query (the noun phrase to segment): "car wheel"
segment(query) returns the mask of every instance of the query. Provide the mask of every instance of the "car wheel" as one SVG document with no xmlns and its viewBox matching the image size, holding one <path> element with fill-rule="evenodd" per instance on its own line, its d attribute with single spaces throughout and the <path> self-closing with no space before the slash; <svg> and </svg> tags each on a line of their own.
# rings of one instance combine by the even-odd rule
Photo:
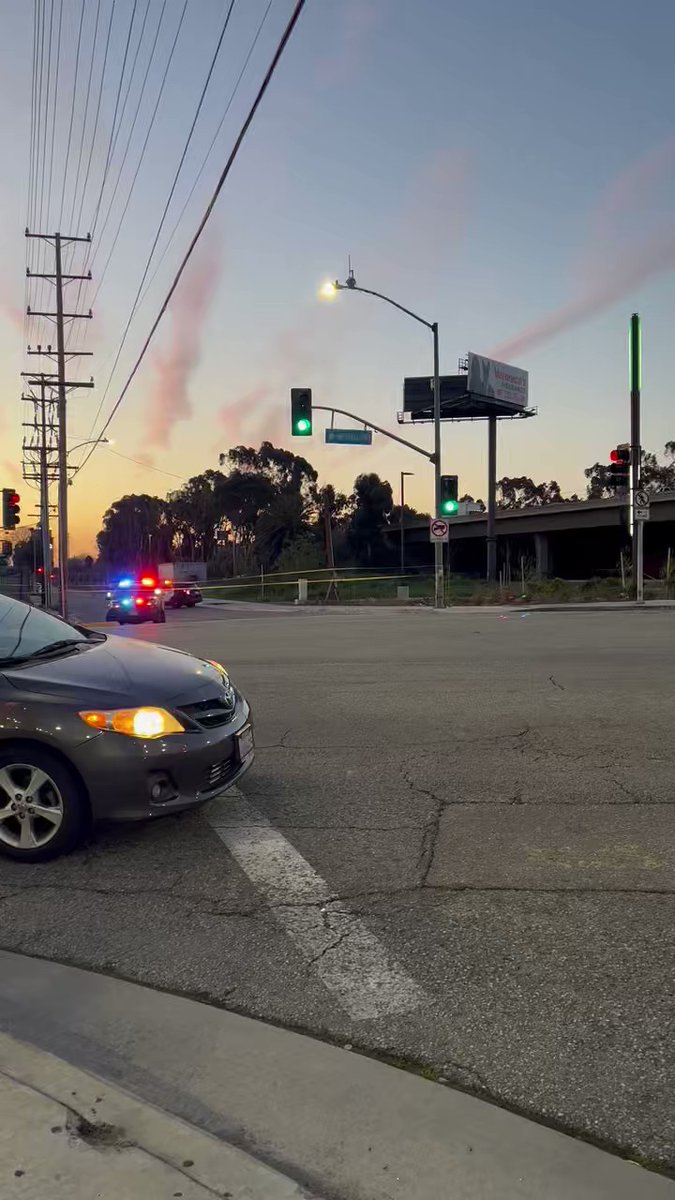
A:
<svg viewBox="0 0 675 1200">
<path fill-rule="evenodd" d="M 0 753 L 0 853 L 17 860 L 27 862 L 41 862 L 68 852 L 81 840 L 88 826 L 88 807 L 81 785 L 71 770 L 57 758 L 39 748 L 24 747 Z"/>
</svg>

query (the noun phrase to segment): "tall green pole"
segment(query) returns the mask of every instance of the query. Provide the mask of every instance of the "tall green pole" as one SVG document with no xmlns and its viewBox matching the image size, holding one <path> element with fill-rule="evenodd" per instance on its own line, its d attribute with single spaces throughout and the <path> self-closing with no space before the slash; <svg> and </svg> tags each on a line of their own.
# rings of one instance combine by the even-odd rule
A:
<svg viewBox="0 0 675 1200">
<path fill-rule="evenodd" d="M 641 324 L 639 313 L 632 313 L 629 330 L 629 372 L 631 415 L 631 477 L 630 500 L 630 521 L 633 549 L 633 568 L 635 587 L 635 598 L 638 604 L 644 603 L 644 521 L 635 519 L 635 499 L 641 483 L 641 435 L 640 424 L 642 359 Z"/>
</svg>

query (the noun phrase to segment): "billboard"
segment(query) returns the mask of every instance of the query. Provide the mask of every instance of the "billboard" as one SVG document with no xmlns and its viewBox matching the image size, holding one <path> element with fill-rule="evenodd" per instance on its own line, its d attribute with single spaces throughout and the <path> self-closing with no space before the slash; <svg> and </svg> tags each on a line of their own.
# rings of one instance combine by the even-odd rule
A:
<svg viewBox="0 0 675 1200">
<path fill-rule="evenodd" d="M 468 391 L 476 395 L 507 403 L 517 409 L 525 409 L 528 404 L 528 374 L 526 370 L 478 355 L 469 352 L 468 359 L 468 374 L 467 385 Z"/>
</svg>

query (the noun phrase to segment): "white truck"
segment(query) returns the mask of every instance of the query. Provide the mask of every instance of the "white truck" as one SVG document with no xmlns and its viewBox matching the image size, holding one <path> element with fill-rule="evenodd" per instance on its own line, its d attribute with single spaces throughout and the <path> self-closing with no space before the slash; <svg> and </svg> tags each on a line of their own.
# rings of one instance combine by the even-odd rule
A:
<svg viewBox="0 0 675 1200">
<path fill-rule="evenodd" d="M 165 591 L 165 605 L 172 608 L 193 607 L 200 603 L 203 597 L 198 584 L 206 580 L 207 576 L 206 563 L 201 561 L 195 562 L 178 561 L 171 563 L 161 563 L 158 568 L 160 582 Z"/>
</svg>

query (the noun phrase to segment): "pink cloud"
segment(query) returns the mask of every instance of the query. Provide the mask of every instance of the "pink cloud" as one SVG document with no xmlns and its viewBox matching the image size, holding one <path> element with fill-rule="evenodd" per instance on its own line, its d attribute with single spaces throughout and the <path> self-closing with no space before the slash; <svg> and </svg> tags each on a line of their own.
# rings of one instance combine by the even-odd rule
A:
<svg viewBox="0 0 675 1200">
<path fill-rule="evenodd" d="M 517 357 L 524 352 L 581 323 L 622 299 L 648 280 L 675 267 L 675 232 L 670 214 L 663 220 L 661 213 L 665 191 L 662 186 L 675 167 L 675 138 L 670 138 L 632 163 L 613 180 L 600 197 L 590 217 L 590 233 L 577 258 L 576 280 L 571 300 L 493 348 L 492 355 L 501 358 Z"/>
<path fill-rule="evenodd" d="M 362 68 L 371 36 L 381 20 L 383 10 L 379 0 L 343 0 L 337 8 L 337 25 L 333 49 L 330 55 L 319 60 L 316 69 L 316 81 L 324 87 L 340 86 L 353 80 Z"/>
<path fill-rule="evenodd" d="M 164 348 L 157 352 L 154 358 L 155 381 L 147 405 L 145 415 L 146 441 L 151 446 L 168 447 L 173 429 L 177 422 L 187 420 L 192 416 L 193 409 L 189 393 L 190 379 L 201 361 L 203 331 L 220 281 L 222 269 L 222 243 L 218 235 L 211 233 L 199 243 L 169 307 L 168 331 Z"/>
</svg>

